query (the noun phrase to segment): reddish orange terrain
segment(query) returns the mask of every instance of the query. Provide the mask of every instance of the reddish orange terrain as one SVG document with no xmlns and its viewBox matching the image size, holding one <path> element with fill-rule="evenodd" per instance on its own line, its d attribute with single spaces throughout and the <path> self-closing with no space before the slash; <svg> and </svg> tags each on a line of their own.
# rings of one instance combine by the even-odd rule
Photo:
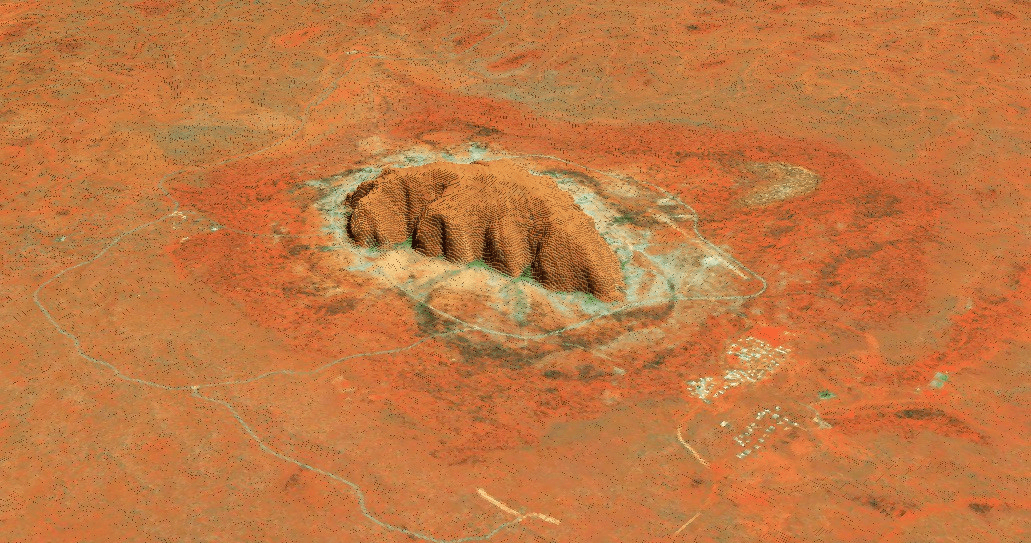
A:
<svg viewBox="0 0 1031 543">
<path fill-rule="evenodd" d="M 96 0 L 87 2 L 7 2 L 0 5 L 0 353 L 0 541 L 21 542 L 752 542 L 1031 542 L 1031 52 L 1031 1 L 890 2 L 705 0 L 697 2 L 369 2 Z M 618 295 L 592 296 L 592 282 L 570 261 L 582 246 L 549 253 L 547 263 L 578 277 L 545 289 L 535 275 L 480 260 L 442 258 L 405 242 L 365 247 L 349 237 L 349 193 L 380 174 L 433 163 L 487 164 L 499 160 L 568 195 L 619 261 Z M 463 195 L 463 216 L 435 200 L 434 212 L 453 221 L 511 224 L 501 211 L 519 208 L 491 189 Z"/>
</svg>

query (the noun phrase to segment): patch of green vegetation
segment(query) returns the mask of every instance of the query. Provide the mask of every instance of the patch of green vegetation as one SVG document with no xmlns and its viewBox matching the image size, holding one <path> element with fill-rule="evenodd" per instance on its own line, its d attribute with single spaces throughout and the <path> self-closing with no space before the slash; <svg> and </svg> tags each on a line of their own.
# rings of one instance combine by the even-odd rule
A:
<svg viewBox="0 0 1031 543">
<path fill-rule="evenodd" d="M 605 305 L 605 303 L 596 297 L 592 294 L 587 292 L 576 292 L 583 300 L 585 304 L 590 305 Z"/>
<path fill-rule="evenodd" d="M 499 367 L 516 370 L 525 368 L 532 365 L 546 354 L 537 346 L 531 346 L 524 348 L 514 348 L 487 337 L 468 337 L 461 334 L 447 338 L 448 345 L 455 348 L 460 352 L 462 362 L 470 366 L 485 368 L 491 367 L 495 368 Z"/>
<path fill-rule="evenodd" d="M 933 388 L 938 389 L 942 388 L 948 379 L 949 378 L 948 374 L 939 372 L 935 374 L 935 375 L 929 386 Z"/>
<path fill-rule="evenodd" d="M 650 228 L 654 228 L 660 225 L 661 223 L 644 211 L 635 211 L 624 209 L 620 210 L 621 214 L 610 220 L 610 224 L 615 225 L 622 225 L 629 224 L 640 227 Z"/>
<path fill-rule="evenodd" d="M 637 307 L 615 312 L 611 314 L 611 318 L 618 322 L 633 322 L 640 323 L 661 321 L 667 319 L 672 313 L 677 303 L 672 300 L 666 303 L 651 306 Z"/>
<path fill-rule="evenodd" d="M 512 316 L 519 326 L 524 327 L 528 325 L 527 317 L 531 309 L 531 308 L 526 295 L 521 289 L 514 288 L 514 299 L 514 304 Z"/>
<path fill-rule="evenodd" d="M 823 390 L 818 393 L 819 398 L 823 400 L 827 400 L 835 397 L 837 396 L 828 390 Z"/>
<path fill-rule="evenodd" d="M 295 256 L 304 252 L 311 249 L 311 247 L 307 245 L 301 244 L 296 245 L 292 246 L 288 249 L 288 254 L 291 256 Z"/>
<path fill-rule="evenodd" d="M 900 418 L 920 420 L 928 420 L 947 417 L 946 413 L 942 410 L 938 409 L 905 409 L 895 413 L 896 417 Z"/>
<path fill-rule="evenodd" d="M 532 275 L 532 266 L 527 266 L 522 272 L 519 276 L 513 278 L 513 282 L 529 282 L 534 283 L 536 282 Z"/>
<path fill-rule="evenodd" d="M 413 241 L 411 236 L 405 241 L 394 245 L 394 249 L 411 249 Z"/>
<path fill-rule="evenodd" d="M 562 184 L 564 180 L 569 180 L 565 182 L 577 182 L 591 187 L 597 191 L 600 195 L 604 196 L 602 184 L 596 179 L 583 173 L 571 170 L 552 169 L 543 171 L 540 174 L 555 178 L 558 183 Z"/>
<path fill-rule="evenodd" d="M 638 224 L 638 220 L 641 214 L 639 213 L 627 213 L 622 215 L 615 217 L 610 222 L 615 225 L 632 224 Z"/>
<path fill-rule="evenodd" d="M 445 318 L 439 315 L 428 305 L 424 301 L 413 300 L 413 309 L 416 319 L 417 326 L 424 335 L 434 335 L 449 332 L 458 324 L 452 319 Z"/>
<path fill-rule="evenodd" d="M 477 259 L 467 264 L 468 267 L 472 268 L 476 268 L 492 270 L 494 269 L 488 264 L 481 259 Z"/>
</svg>

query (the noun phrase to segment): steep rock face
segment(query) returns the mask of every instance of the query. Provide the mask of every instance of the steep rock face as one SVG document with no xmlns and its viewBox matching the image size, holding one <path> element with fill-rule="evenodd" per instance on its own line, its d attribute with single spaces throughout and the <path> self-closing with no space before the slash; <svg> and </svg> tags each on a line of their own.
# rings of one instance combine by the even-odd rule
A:
<svg viewBox="0 0 1031 543">
<path fill-rule="evenodd" d="M 604 301 L 621 300 L 625 288 L 618 258 L 597 231 L 593 222 L 552 179 L 530 174 L 508 160 L 465 164 L 437 163 L 416 167 L 384 170 L 377 178 L 362 183 L 344 202 L 352 209 L 347 232 L 361 246 L 399 244 L 411 238 L 414 250 L 428 256 L 443 256 L 451 261 L 462 264 L 480 259 L 499 271 L 515 277 L 530 267 L 532 276 L 546 288 L 559 291 L 584 291 Z"/>
</svg>

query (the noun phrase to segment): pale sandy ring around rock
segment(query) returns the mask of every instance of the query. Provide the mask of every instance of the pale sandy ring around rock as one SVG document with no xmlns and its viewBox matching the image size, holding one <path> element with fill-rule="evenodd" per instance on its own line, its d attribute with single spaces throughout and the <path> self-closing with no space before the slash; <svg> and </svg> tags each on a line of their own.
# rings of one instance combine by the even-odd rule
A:
<svg viewBox="0 0 1031 543">
<path fill-rule="evenodd" d="M 755 293 L 740 295 L 708 296 L 686 296 L 674 295 L 659 299 L 646 299 L 634 304 L 626 304 L 611 311 L 595 315 L 564 327 L 539 334 L 515 334 L 473 324 L 433 306 L 420 299 L 413 293 L 396 284 L 379 270 L 375 263 L 358 255 L 366 264 L 366 268 L 371 268 L 390 285 L 435 313 L 445 318 L 464 325 L 469 329 L 480 331 L 488 334 L 522 340 L 540 340 L 588 325 L 597 320 L 637 308 L 677 301 L 702 301 L 747 300 L 763 294 L 769 286 L 766 280 L 708 241 L 698 230 L 697 212 L 675 195 L 647 181 L 641 180 L 634 180 L 659 192 L 689 211 L 694 232 L 698 239 L 714 253 L 724 260 L 743 269 L 755 279 L 760 281 L 761 286 Z M 578 167 L 622 182 L 611 174 L 570 161 L 549 155 L 528 154 L 526 155 L 500 155 L 501 158 L 544 158 Z M 331 217 L 331 223 L 340 243 L 347 243 L 346 238 L 335 217 Z M 348 192 L 354 187 L 344 187 Z"/>
<path fill-rule="evenodd" d="M 714 258 L 716 258 L 734 271 L 737 275 L 742 276 L 742 272 L 735 265 L 739 266 L 752 274 L 757 279 L 763 282 L 762 278 L 719 249 L 707 241 L 697 230 L 697 226 L 695 223 L 696 236 L 695 241 L 700 241 L 699 245 L 709 250 Z M 577 166 L 609 177 L 613 176 L 604 172 L 585 167 L 581 165 L 560 159 L 547 155 L 511 155 L 504 158 L 527 156 L 525 157 L 539 157 L 546 158 Z M 674 201 L 685 208 L 692 213 L 687 216 L 696 219 L 695 213 L 693 209 L 673 195 L 669 195 L 667 199 Z M 658 191 L 669 194 L 659 187 L 645 181 L 637 181 L 643 184 L 647 185 Z M 696 299 L 701 297 L 686 297 L 680 296 L 679 299 Z M 661 218 L 663 217 L 651 211 L 651 215 Z M 682 235 L 688 236 L 681 231 Z M 712 297 L 706 297 L 706 299 L 711 298 L 716 299 Z M 628 247 L 633 251 L 633 247 Z"/>
</svg>

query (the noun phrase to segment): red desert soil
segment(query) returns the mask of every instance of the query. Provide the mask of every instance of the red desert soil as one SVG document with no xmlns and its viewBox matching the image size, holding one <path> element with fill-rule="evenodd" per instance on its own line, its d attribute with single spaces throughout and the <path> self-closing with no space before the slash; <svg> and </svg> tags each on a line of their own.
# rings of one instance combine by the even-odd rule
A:
<svg viewBox="0 0 1031 543">
<path fill-rule="evenodd" d="M 621 300 L 624 286 L 618 258 L 597 231 L 591 218 L 578 207 L 571 196 L 546 177 L 530 175 L 508 160 L 463 164 L 439 163 L 397 170 L 387 169 L 374 179 L 363 182 L 344 202 L 353 210 L 348 222 L 348 234 L 360 246 L 399 244 L 411 239 L 413 249 L 429 257 L 443 256 L 449 261 L 464 264 L 479 260 L 510 276 L 518 276 L 528 267 L 533 278 L 551 290 L 588 292 L 603 301 Z"/>
<path fill-rule="evenodd" d="M 695 542 L 1018 542 L 1031 540 L 1029 389 L 1031 274 L 1031 139 L 1027 1 L 960 2 L 480 2 L 98 2 L 8 2 L 0 7 L 0 340 L 0 540 L 13 541 Z M 647 181 L 690 204 L 676 228 L 702 237 L 677 238 L 657 226 L 635 256 L 645 257 L 652 242 L 686 239 L 707 254 L 689 269 L 704 273 L 753 272 L 740 292 L 693 296 L 599 316 L 590 326 L 538 336 L 507 335 L 447 318 L 359 265 L 327 272 L 326 263 L 352 249 L 317 205 L 330 194 L 325 180 L 378 165 L 443 155 L 461 158 L 543 155 L 566 161 L 587 186 L 615 178 Z"/>
</svg>

